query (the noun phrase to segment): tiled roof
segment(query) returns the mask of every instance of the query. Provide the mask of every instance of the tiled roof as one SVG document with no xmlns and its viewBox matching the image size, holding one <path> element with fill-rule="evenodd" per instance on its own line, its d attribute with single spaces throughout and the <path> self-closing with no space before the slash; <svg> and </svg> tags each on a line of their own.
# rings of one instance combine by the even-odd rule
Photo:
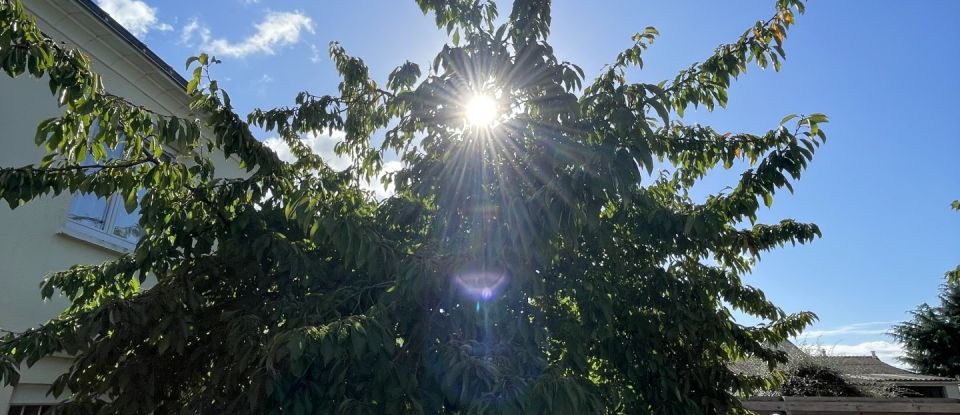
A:
<svg viewBox="0 0 960 415">
<path fill-rule="evenodd" d="M 768 365 L 763 361 L 755 357 L 750 357 L 745 359 L 732 362 L 727 366 L 734 372 L 745 375 L 754 375 L 767 376 L 771 374 Z M 774 349 L 787 353 L 788 359 L 792 360 L 806 356 L 804 352 L 791 342 L 787 341 L 771 346 Z"/>
<path fill-rule="evenodd" d="M 839 372 L 853 379 L 879 381 L 908 382 L 956 382 L 956 379 L 914 373 L 885 363 L 875 356 L 821 356 L 822 361 Z"/>
<path fill-rule="evenodd" d="M 785 342 L 773 347 L 787 353 L 791 360 L 800 359 L 811 359 L 817 364 L 829 367 L 845 377 L 853 381 L 888 382 L 898 383 L 915 382 L 945 382 L 958 383 L 957 379 L 928 375 L 919 374 L 887 364 L 874 356 L 835 356 L 823 355 L 811 356 L 790 342 Z M 754 357 L 731 363 L 729 367 L 736 373 L 751 375 L 766 375 L 770 373 L 765 363 Z"/>
</svg>

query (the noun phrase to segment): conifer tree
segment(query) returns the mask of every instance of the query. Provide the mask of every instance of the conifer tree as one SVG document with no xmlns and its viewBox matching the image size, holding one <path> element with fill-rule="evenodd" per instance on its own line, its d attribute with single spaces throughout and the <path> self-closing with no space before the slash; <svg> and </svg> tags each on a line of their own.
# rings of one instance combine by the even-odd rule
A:
<svg viewBox="0 0 960 415">
<path fill-rule="evenodd" d="M 905 355 L 900 359 L 920 373 L 949 377 L 960 377 L 960 283 L 960 266 L 953 270 L 946 273 L 947 282 L 941 288 L 939 298 L 940 304 L 934 307 L 924 303 L 911 312 L 912 319 L 894 327 L 893 336 L 904 345 Z M 953 209 L 960 210 L 960 200 L 952 203 Z"/>
</svg>

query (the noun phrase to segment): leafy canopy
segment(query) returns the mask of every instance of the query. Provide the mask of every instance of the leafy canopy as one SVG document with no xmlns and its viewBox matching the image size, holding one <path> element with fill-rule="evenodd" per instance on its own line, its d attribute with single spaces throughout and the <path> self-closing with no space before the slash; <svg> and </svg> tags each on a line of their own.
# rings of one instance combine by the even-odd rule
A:
<svg viewBox="0 0 960 415">
<path fill-rule="evenodd" d="M 7 75 L 45 78 L 64 114 L 40 123 L 35 140 L 48 154 L 36 165 L 0 168 L 0 194 L 14 209 L 44 195 L 68 192 L 125 198 L 129 210 L 140 207 L 143 236 L 133 252 L 101 265 L 79 265 L 46 277 L 42 296 L 64 295 L 71 303 L 61 316 L 0 343 L 0 378 L 17 383 L 19 366 L 62 351 L 76 359 L 52 390 L 72 401 L 67 410 L 107 413 L 457 413 L 742 413 L 737 397 L 760 388 L 772 388 L 776 379 L 733 373 L 727 364 L 750 355 L 772 366 L 785 360 L 785 354 L 769 347 L 798 332 L 816 317 L 810 313 L 786 314 L 741 279 L 761 253 L 782 245 L 807 242 L 821 234 L 815 225 L 786 220 L 771 224 L 755 224 L 757 211 L 800 176 L 824 138 L 825 115 L 787 116 L 763 134 L 729 133 L 682 121 L 686 108 L 725 106 L 731 81 L 752 66 L 780 68 L 785 34 L 805 5 L 799 0 L 778 0 L 773 15 L 671 79 L 652 84 L 627 80 L 626 70 L 643 67 L 643 54 L 659 34 L 647 27 L 592 80 L 578 66 L 558 59 L 549 43 L 550 1 L 515 0 L 505 24 L 496 27 L 497 5 L 469 0 L 416 0 L 452 36 L 428 69 L 406 61 L 382 83 L 375 81 L 363 61 L 335 42 L 329 50 L 342 79 L 332 95 L 299 94 L 291 106 L 236 114 L 228 95 L 209 74 L 217 60 L 204 54 L 186 61 L 194 73 L 186 91 L 197 118 L 158 113 L 110 94 L 85 55 L 45 37 L 17 1 L 0 0 L 0 63 Z M 346 171 L 333 171 L 299 140 L 304 134 L 332 130 L 346 133 L 336 150 L 354 162 Z M 743 169 L 733 188 L 696 202 L 686 194 L 712 167 Z M 477 94 L 493 99 L 497 118 L 489 125 L 466 125 L 464 107 Z M 280 136 L 299 159 L 285 164 L 250 133 L 253 126 Z M 216 154 L 238 159 L 250 174 L 241 178 L 219 178 L 210 160 Z M 357 183 L 372 177 L 394 184 L 397 194 L 381 202 Z M 760 318 L 765 323 L 748 327 L 733 320 L 732 309 Z M 404 167 L 396 173 L 383 172 L 384 158 L 396 154 Z M 180 154 L 170 161 L 160 157 L 166 147 Z"/>
<path fill-rule="evenodd" d="M 940 305 L 935 307 L 924 303 L 911 312 L 912 319 L 895 326 L 893 330 L 894 337 L 904 345 L 905 355 L 901 359 L 915 370 L 921 373 L 947 377 L 960 377 L 960 265 L 957 268 L 946 273 L 947 282 L 942 286 L 939 297 Z M 960 212 L 960 200 L 953 202 L 952 207 Z"/>
</svg>

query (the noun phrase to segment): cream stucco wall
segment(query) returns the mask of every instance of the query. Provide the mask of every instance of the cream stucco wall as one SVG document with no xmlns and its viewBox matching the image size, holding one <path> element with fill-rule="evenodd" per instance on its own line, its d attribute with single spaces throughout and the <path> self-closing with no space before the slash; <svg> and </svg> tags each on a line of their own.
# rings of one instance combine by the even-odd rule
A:
<svg viewBox="0 0 960 415">
<path fill-rule="evenodd" d="M 66 194 L 56 197 L 46 197 L 11 211 L 5 203 L 0 204 L 0 329 L 20 332 L 56 316 L 67 303 L 62 299 L 46 302 L 40 300 L 39 285 L 46 274 L 80 263 L 89 264 L 99 263 L 116 257 L 117 252 L 61 234 L 61 230 L 73 197 Z M 28 10 L 35 15 L 42 30 L 49 36 L 80 48 L 93 58 L 95 68 L 102 76 L 106 87 L 110 92 L 162 113 L 188 116 L 187 97 L 180 86 L 159 68 L 75 0 L 30 0 L 24 2 Z M 13 80 L 4 74 L 0 76 L 0 167 L 17 167 L 38 162 L 44 152 L 35 146 L 33 138 L 38 121 L 61 114 L 58 109 L 45 81 L 25 76 Z M 24 371 L 21 386 L 16 389 L 0 388 L 0 415 L 6 415 L 9 404 L 52 402 L 52 398 L 41 393 L 51 381 L 70 364 L 66 358 L 49 358 Z M 243 175 L 236 163 L 214 156 L 218 173 L 233 177 Z"/>
</svg>

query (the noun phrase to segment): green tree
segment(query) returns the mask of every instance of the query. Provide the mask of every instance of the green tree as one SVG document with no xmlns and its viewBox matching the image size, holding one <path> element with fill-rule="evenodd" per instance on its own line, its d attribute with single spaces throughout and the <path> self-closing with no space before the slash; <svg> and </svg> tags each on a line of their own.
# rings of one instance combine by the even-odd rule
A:
<svg viewBox="0 0 960 415">
<path fill-rule="evenodd" d="M 854 384 L 847 380 L 838 372 L 828 366 L 805 362 L 800 364 L 793 365 L 786 373 L 787 378 L 781 385 L 778 392 L 781 396 L 826 396 L 849 397 L 862 397 L 868 395 Z"/>
<path fill-rule="evenodd" d="M 960 377 L 960 265 L 957 268 L 946 273 L 947 282 L 941 287 L 939 298 L 940 304 L 936 308 L 924 303 L 911 312 L 912 319 L 895 326 L 892 335 L 904 345 L 905 353 L 901 360 L 920 373 L 949 377 Z M 960 210 L 960 201 L 954 201 L 952 207 L 956 210 Z"/>
<path fill-rule="evenodd" d="M 204 54 L 186 61 L 194 74 L 186 90 L 199 120 L 154 113 L 108 93 L 86 56 L 45 37 L 16 1 L 0 0 L 0 62 L 7 74 L 46 78 L 65 114 L 39 124 L 35 141 L 49 153 L 36 165 L 0 169 L 0 195 L 15 208 L 43 195 L 76 192 L 124 198 L 132 211 L 139 202 L 143 235 L 133 252 L 101 265 L 81 265 L 50 275 L 42 286 L 42 296 L 64 295 L 71 303 L 60 317 L 0 343 L 3 381 L 17 382 L 19 366 L 61 351 L 76 357 L 71 369 L 54 384 L 54 394 L 69 390 L 70 410 L 106 413 L 559 413 L 742 413 L 737 396 L 774 383 L 771 378 L 736 374 L 727 367 L 731 361 L 752 355 L 772 366 L 785 361 L 785 353 L 767 347 L 799 332 L 816 317 L 811 313 L 787 314 L 741 280 L 762 252 L 784 245 L 811 241 L 821 233 L 815 225 L 786 220 L 772 224 L 755 224 L 757 211 L 800 176 L 824 138 L 825 115 L 787 116 L 765 134 L 724 133 L 682 120 L 687 107 L 723 108 L 731 81 L 752 66 L 780 68 L 785 32 L 805 6 L 798 0 L 778 0 L 774 14 L 670 80 L 654 83 L 628 81 L 627 69 L 643 67 L 643 53 L 659 34 L 649 27 L 591 81 L 577 65 L 560 60 L 549 45 L 550 1 L 516 0 L 502 26 L 494 26 L 498 10 L 492 2 L 461 0 L 416 0 L 452 36 L 425 73 L 410 61 L 397 67 L 383 84 L 372 79 L 364 62 L 334 42 L 329 50 L 342 79 L 333 95 L 298 94 L 292 106 L 236 115 L 228 95 L 209 74 L 217 60 Z M 305 133 L 330 130 L 346 133 L 336 150 L 354 161 L 346 171 L 332 171 L 298 139 Z M 715 166 L 744 169 L 733 188 L 696 202 L 687 191 Z M 286 164 L 253 137 L 252 125 L 281 136 L 299 159 Z M 216 178 L 210 150 L 240 159 L 250 176 L 236 179 Z M 380 202 L 357 184 L 373 177 L 394 184 L 396 195 Z M 735 309 L 765 321 L 755 327 L 738 324 L 730 314 Z M 384 173 L 383 158 L 395 153 L 405 166 L 397 173 Z M 160 159 L 164 145 L 177 148 L 180 158 Z M 106 156 L 123 141 L 121 158 Z M 468 114 L 478 102 L 486 117 Z M 150 289 L 139 289 L 148 278 L 156 281 Z"/>
</svg>

